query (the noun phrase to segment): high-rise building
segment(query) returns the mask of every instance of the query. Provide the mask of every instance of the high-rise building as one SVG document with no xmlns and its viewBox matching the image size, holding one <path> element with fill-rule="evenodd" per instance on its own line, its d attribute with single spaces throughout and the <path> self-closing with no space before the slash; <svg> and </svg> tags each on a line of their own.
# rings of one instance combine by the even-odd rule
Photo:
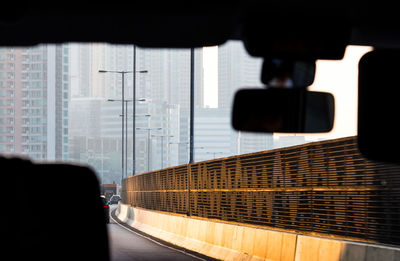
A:
<svg viewBox="0 0 400 261">
<path fill-rule="evenodd" d="M 102 97 L 108 99 L 114 99 L 121 98 L 122 94 L 122 77 L 120 73 L 112 73 L 100 74 L 98 70 L 115 71 L 128 71 L 132 72 L 133 68 L 133 45 L 114 45 L 103 43 L 89 43 L 85 44 L 79 43 L 73 43 L 71 47 L 71 89 L 72 97 Z M 128 100 L 132 96 L 133 84 L 133 73 L 125 73 L 124 91 L 125 96 Z M 136 74 L 136 86 L 144 86 L 143 80 L 149 80 L 146 78 L 142 78 L 140 74 Z M 141 61 L 136 61 L 137 66 L 136 70 L 144 70 Z M 137 48 L 137 60 L 140 60 L 141 49 Z"/>
<path fill-rule="evenodd" d="M 47 160 L 68 160 L 69 158 L 68 136 L 69 118 L 70 83 L 69 70 L 70 72 L 69 61 L 69 45 L 48 45 L 47 49 L 47 128 L 48 141 L 47 152 Z"/>
<path fill-rule="evenodd" d="M 182 108 L 190 108 L 190 49 L 149 49 L 137 48 L 137 57 L 136 61 L 137 65 L 137 70 L 147 70 L 148 74 L 144 76 L 137 76 L 136 89 L 137 97 L 143 97 L 151 99 L 155 103 L 160 103 L 177 104 Z M 203 107 L 204 100 L 203 53 L 202 49 L 195 49 L 194 78 L 195 96 L 195 107 L 199 108 Z"/>
<path fill-rule="evenodd" d="M 35 160 L 68 160 L 68 129 L 69 71 L 69 54 L 68 45 L 39 45 L 34 47 L 18 48 L 0 48 L 0 152 L 7 154 L 21 154 Z"/>
<path fill-rule="evenodd" d="M 137 97 L 148 99 L 147 111 L 141 111 L 152 115 L 148 123 L 150 127 L 162 127 L 164 130 L 162 135 L 174 136 L 167 138 L 154 138 L 152 147 L 154 156 L 151 166 L 155 168 L 175 164 L 184 164 L 188 163 L 189 156 L 189 145 L 190 88 L 191 78 L 190 50 L 188 49 L 146 49 L 138 48 L 136 53 L 137 57 L 136 61 L 138 70 L 147 70 L 149 74 L 137 76 L 136 89 Z M 204 105 L 204 85 L 203 62 L 203 49 L 195 49 L 194 70 L 194 90 L 195 108 L 202 108 Z M 146 144 L 140 135 L 144 135 L 137 133 L 138 143 L 137 164 L 141 164 L 140 159 L 146 159 L 145 149 L 142 148 Z M 160 147 L 162 139 L 165 139 L 164 150 Z M 143 169 L 138 166 L 138 170 Z"/>
<path fill-rule="evenodd" d="M 250 56 L 245 49 L 243 43 L 240 41 L 230 41 L 218 48 L 218 108 L 223 109 L 228 109 L 229 117 L 232 106 L 232 102 L 236 91 L 242 88 L 249 88 L 262 87 L 261 78 L 262 59 Z M 235 137 L 236 150 L 236 154 L 244 154 L 269 149 L 273 149 L 273 134 L 257 134 L 241 132 L 232 132 Z"/>
<path fill-rule="evenodd" d="M 71 81 L 71 97 L 75 98 L 80 97 L 105 97 L 106 95 L 110 95 L 110 92 L 117 91 L 114 81 L 115 81 L 116 75 L 107 75 L 105 79 L 100 77 L 98 70 L 101 69 L 105 69 L 114 70 L 114 68 L 103 68 L 111 58 L 108 58 L 109 49 L 110 45 L 98 43 L 72 43 L 70 46 L 70 59 L 71 69 L 70 73 Z M 117 94 L 111 93 L 112 96 Z"/>
<path fill-rule="evenodd" d="M 196 118 L 194 124 L 194 130 L 195 144 L 194 149 L 195 161 L 202 161 L 217 158 L 231 156 L 236 154 L 236 135 L 231 127 L 229 109 L 223 108 L 200 108 L 195 111 Z"/>
<path fill-rule="evenodd" d="M 262 63 L 262 59 L 260 58 L 251 57 L 246 51 L 241 41 L 230 41 L 218 47 L 218 108 L 231 108 L 234 95 L 237 90 L 241 88 L 258 87 L 262 87 L 261 79 L 260 75 Z"/>
<path fill-rule="evenodd" d="M 17 113 L 21 113 L 22 99 L 22 87 L 20 81 L 16 82 L 16 77 L 21 77 L 21 72 L 17 75 L 16 71 L 21 71 L 22 62 L 18 62 L 16 59 L 22 60 L 18 50 L 14 48 L 1 48 L 0 51 L 0 152 L 4 154 L 22 153 L 22 122 L 27 123 L 25 118 L 24 122 L 23 120 L 16 116 Z"/>
<path fill-rule="evenodd" d="M 72 161 L 90 165 L 98 174 L 101 181 L 104 183 L 120 182 L 121 176 L 121 117 L 119 116 L 121 112 L 121 106 L 116 102 L 107 102 L 104 98 L 96 97 L 82 97 L 80 98 L 72 98 L 70 104 L 70 117 L 73 119 L 70 124 L 70 135 L 69 139 L 70 145 L 70 160 Z"/>
<path fill-rule="evenodd" d="M 136 127 L 145 128 L 162 128 L 162 131 L 152 131 L 152 134 L 160 136 L 149 139 L 146 131 L 136 131 L 136 173 L 170 165 L 187 163 L 189 151 L 189 118 L 190 96 L 190 49 L 148 49 L 136 47 L 136 71 L 147 71 L 147 73 L 136 73 L 136 99 L 146 99 L 146 102 L 136 102 Z M 102 103 L 97 105 L 103 108 L 99 110 L 101 126 L 99 127 L 101 134 L 98 139 L 116 139 L 116 152 L 121 157 L 120 145 L 121 137 L 121 118 L 122 78 L 120 73 L 99 73 L 98 70 L 119 71 L 133 71 L 133 46 L 102 44 L 71 44 L 71 92 L 75 102 L 75 97 L 104 99 Z M 125 73 L 124 89 L 125 99 L 130 101 L 127 104 L 128 149 L 127 154 L 128 162 L 127 167 L 128 173 L 132 168 L 132 119 L 133 73 Z M 194 78 L 195 88 L 195 108 L 202 108 L 204 101 L 203 86 L 203 52 L 201 48 L 195 50 Z M 77 120 L 84 115 L 78 112 L 71 116 L 73 121 Z M 74 140 L 75 134 L 79 141 L 79 133 L 71 133 L 70 140 Z M 114 99 L 116 102 L 105 102 L 109 99 Z M 82 150 L 74 155 L 83 154 Z M 85 123 L 80 126 L 86 127 Z"/>
</svg>

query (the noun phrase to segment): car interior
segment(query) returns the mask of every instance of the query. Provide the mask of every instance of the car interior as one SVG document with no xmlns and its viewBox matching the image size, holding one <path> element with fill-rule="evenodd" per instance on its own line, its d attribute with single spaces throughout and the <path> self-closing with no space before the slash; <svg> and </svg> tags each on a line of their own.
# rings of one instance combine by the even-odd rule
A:
<svg viewBox="0 0 400 261">
<path fill-rule="evenodd" d="M 33 3 L 11 8 L 0 17 L 0 46 L 33 46 L 41 43 L 98 42 L 135 45 L 144 48 L 193 48 L 220 45 L 231 39 L 242 41 L 249 55 L 263 59 L 261 79 L 266 88 L 241 90 L 236 94 L 232 114 L 232 125 L 236 130 L 263 133 L 305 133 L 328 132 L 332 129 L 335 115 L 335 99 L 330 93 L 307 90 L 314 80 L 316 60 L 339 60 L 343 58 L 346 47 L 350 45 L 372 46 L 373 50 L 364 56 L 359 63 L 359 86 L 357 134 L 359 151 L 366 157 L 372 160 L 399 164 L 398 150 L 400 142 L 398 135 L 399 125 L 395 119 L 400 110 L 397 102 L 398 84 L 398 62 L 400 58 L 400 22 L 394 3 L 387 1 L 336 1 L 327 3 L 323 1 L 252 0 L 247 1 L 200 1 L 184 3 L 169 1 L 159 4 L 135 1 L 108 3 L 96 3 L 89 7 L 72 6 L 79 3 L 57 3 L 57 6 Z M 91 168 L 60 163 L 34 163 L 25 159 L 0 158 L 4 184 L 8 184 L 5 195 L 13 195 L 10 203 L 4 206 L 5 256 L 13 256 L 12 260 L 56 260 L 95 260 L 110 260 L 109 242 L 102 204 L 100 198 L 99 181 Z M 291 79 L 292 89 L 279 84 L 286 78 Z M 53 217 L 49 218 L 46 214 L 47 208 L 51 209 Z M 78 197 L 82 204 L 73 204 Z M 31 220 L 29 225 L 23 223 L 25 219 Z"/>
</svg>

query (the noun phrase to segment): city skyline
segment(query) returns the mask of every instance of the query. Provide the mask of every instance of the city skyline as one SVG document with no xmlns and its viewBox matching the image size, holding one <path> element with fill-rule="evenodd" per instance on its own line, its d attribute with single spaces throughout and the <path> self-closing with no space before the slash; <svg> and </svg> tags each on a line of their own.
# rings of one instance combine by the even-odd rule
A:
<svg viewBox="0 0 400 261">
<path fill-rule="evenodd" d="M 63 45 L 46 45 L 22 48 L 1 48 L 0 53 L 0 129 L 2 135 L 0 142 L 0 152 L 6 155 L 25 155 L 34 160 L 45 161 L 68 161 L 91 165 L 103 180 L 108 182 L 119 181 L 121 174 L 121 102 L 122 77 L 118 74 L 100 74 L 99 69 L 113 69 L 122 70 L 133 68 L 133 47 L 100 43 L 90 44 L 71 43 Z M 231 41 L 222 46 L 202 48 L 195 50 L 195 161 L 209 160 L 215 157 L 223 157 L 305 143 L 314 140 L 326 139 L 334 135 L 355 135 L 355 126 L 344 126 L 347 122 L 342 117 L 344 110 L 350 120 L 356 117 L 354 103 L 348 112 L 345 107 L 337 105 L 337 123 L 335 127 L 341 131 L 322 135 L 252 134 L 233 130 L 230 124 L 230 107 L 234 93 L 239 88 L 261 86 L 260 77 L 262 61 L 247 54 L 241 42 Z M 136 68 L 148 72 L 136 75 L 136 97 L 142 101 L 136 101 L 136 151 L 136 173 L 187 163 L 189 158 L 189 120 L 190 50 L 162 49 L 147 49 L 137 48 Z M 358 58 L 370 49 L 361 47 L 349 47 L 343 61 L 318 61 L 316 79 L 310 89 L 323 90 L 334 92 L 339 83 L 328 77 L 323 77 L 325 70 L 332 70 L 338 73 L 357 69 Z M 128 73 L 125 79 L 125 90 L 127 122 L 127 169 L 125 175 L 129 175 L 133 167 L 132 112 L 133 77 Z M 348 98 L 355 101 L 357 81 L 353 78 L 350 82 L 354 85 L 341 88 L 354 88 Z"/>
<path fill-rule="evenodd" d="M 146 100 L 137 104 L 137 114 L 150 116 L 145 120 L 136 118 L 136 125 L 140 130 L 136 130 L 136 167 L 137 173 L 144 172 L 163 167 L 188 163 L 189 145 L 189 114 L 190 50 L 160 49 L 145 49 L 137 48 L 136 66 L 137 70 L 147 70 L 147 74 L 136 76 L 136 97 Z M 235 91 L 240 88 L 242 83 L 252 83 L 260 85 L 259 76 L 261 68 L 261 60 L 250 57 L 245 51 L 242 42 L 232 42 L 220 47 L 202 48 L 195 50 L 195 161 L 211 159 L 216 156 L 222 157 L 272 148 L 271 135 L 255 135 L 243 133 L 239 135 L 230 127 L 230 101 Z M 92 77 L 100 77 L 106 86 L 110 89 L 108 93 L 98 97 L 102 108 L 114 108 L 112 113 L 106 118 L 99 118 L 99 125 L 96 129 L 101 129 L 101 139 L 109 139 L 114 140 L 117 155 L 120 147 L 121 131 L 119 113 L 120 115 L 120 102 L 107 103 L 108 98 L 119 100 L 121 84 L 116 75 L 109 74 L 101 75 L 92 72 Z M 113 60 L 115 64 L 126 64 L 119 67 L 100 62 L 110 60 L 107 55 L 118 53 L 114 46 L 102 45 L 97 44 L 94 49 L 102 54 L 96 54 L 85 46 L 72 48 L 72 54 L 76 48 L 81 49 L 77 56 L 85 59 L 82 63 L 100 69 L 113 69 L 124 70 L 134 65 L 123 59 L 131 59 L 129 48 L 125 49 L 128 55 L 119 55 L 123 61 Z M 222 82 L 229 78 L 231 82 L 235 81 L 234 75 L 250 64 L 250 73 L 240 77 L 241 81 L 234 85 L 222 84 L 223 92 L 227 96 L 224 100 L 223 106 L 218 106 L 218 81 Z M 226 59 L 218 65 L 220 59 L 218 49 L 235 60 L 236 71 L 227 71 L 223 74 L 225 78 L 220 79 L 218 66 L 227 66 L 230 60 Z M 96 92 L 90 91 L 80 91 L 75 89 L 76 96 L 72 95 L 71 106 L 78 102 L 94 103 L 93 99 L 84 99 L 84 95 L 94 97 Z M 228 142 L 219 142 L 215 135 L 215 121 L 224 123 L 221 127 L 222 138 Z M 77 154 L 75 153 L 76 160 L 89 159 L 84 152 L 88 149 L 85 141 Z M 127 77 L 125 85 L 126 100 L 132 95 L 132 78 Z M 131 134 L 128 138 L 128 170 L 132 169 L 131 146 Z M 127 132 L 131 133 L 132 118 L 129 118 Z M 72 79 L 71 87 L 79 89 L 80 85 L 75 86 Z M 114 169 L 118 169 L 118 163 L 115 159 Z M 128 106 L 128 115 L 131 114 L 131 106 Z M 103 155 L 102 159 L 106 161 L 109 156 Z M 72 58 L 71 60 L 79 63 L 79 59 Z M 83 116 L 77 111 L 74 115 Z M 78 140 L 87 139 L 78 136 Z M 103 132 L 105 127 L 109 132 Z M 210 104 L 210 96 L 213 100 Z"/>
</svg>

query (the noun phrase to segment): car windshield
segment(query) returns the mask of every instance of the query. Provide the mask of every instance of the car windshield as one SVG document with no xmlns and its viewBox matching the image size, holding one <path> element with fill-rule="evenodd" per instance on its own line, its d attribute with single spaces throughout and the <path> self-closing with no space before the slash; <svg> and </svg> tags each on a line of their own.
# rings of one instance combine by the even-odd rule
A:
<svg viewBox="0 0 400 261">
<path fill-rule="evenodd" d="M 373 49 L 367 46 L 347 46 L 343 60 L 317 60 L 315 79 L 309 90 L 333 93 L 335 100 L 335 118 L 333 130 L 327 133 L 310 134 L 296 133 L 253 133 L 233 130 L 231 122 L 233 96 L 241 88 L 266 88 L 261 79 L 263 59 L 248 55 L 242 41 L 231 40 L 222 45 L 191 49 L 150 48 L 102 43 L 80 43 L 48 44 L 26 47 L 4 47 L 0 49 L 0 154 L 7 157 L 16 156 L 28 158 L 35 162 L 63 162 L 88 166 L 94 170 L 101 185 L 102 198 L 106 211 L 111 213 L 110 230 L 115 235 L 123 231 L 112 222 L 125 221 L 131 225 L 139 222 L 154 222 L 155 229 L 149 224 L 137 225 L 155 236 L 168 234 L 167 238 L 187 239 L 190 233 L 195 240 L 187 243 L 197 247 L 199 240 L 212 241 L 205 235 L 216 235 L 214 243 L 224 241 L 218 252 L 225 252 L 227 243 L 238 239 L 243 231 L 252 230 L 251 249 L 259 249 L 265 257 L 270 248 L 262 246 L 252 248 L 254 243 L 289 238 L 294 234 L 368 242 L 398 243 L 398 234 L 387 234 L 395 229 L 399 214 L 391 204 L 398 201 L 398 195 L 392 196 L 378 189 L 389 184 L 393 166 L 375 164 L 362 158 L 358 152 L 356 143 L 357 127 L 358 63 L 361 57 Z M 178 217 L 193 218 L 172 224 L 156 219 L 167 213 L 172 215 L 168 222 Z M 129 241 L 122 236 L 120 240 L 111 241 L 116 250 L 120 244 L 122 257 Z M 227 224 L 242 227 L 228 230 L 222 240 L 222 225 Z M 297 238 L 289 243 L 299 249 L 303 241 Z M 244 251 L 245 245 L 240 238 L 237 251 Z M 381 214 L 384 210 L 391 224 L 387 225 Z M 206 230 L 203 222 L 214 222 L 212 228 Z M 209 244 L 195 250 L 214 249 Z M 171 230 L 160 232 L 161 226 Z M 170 236 L 177 231 L 183 234 Z M 181 232 L 189 226 L 188 233 Z"/>
<path fill-rule="evenodd" d="M 57 45 L 43 45 L 0 49 L 0 152 L 4 155 L 17 155 L 41 162 L 61 161 L 87 164 L 94 168 L 102 184 L 120 184 L 123 177 L 189 163 L 190 79 L 190 49 L 148 49 L 125 45 L 68 43 Z M 322 135 L 294 134 L 256 134 L 233 131 L 230 120 L 233 95 L 240 88 L 263 88 L 260 78 L 262 59 L 249 56 L 241 41 L 232 41 L 217 47 L 196 48 L 194 55 L 194 162 L 302 144 L 315 141 L 356 135 L 357 77 L 357 66 L 360 56 L 372 49 L 368 47 L 349 46 L 342 61 L 318 61 L 315 80 L 310 90 L 333 92 L 336 99 L 336 118 L 333 131 Z M 132 98 L 136 99 L 134 116 Z M 133 135 L 136 145 L 133 151 Z M 132 66 L 135 59 L 135 74 Z"/>
</svg>

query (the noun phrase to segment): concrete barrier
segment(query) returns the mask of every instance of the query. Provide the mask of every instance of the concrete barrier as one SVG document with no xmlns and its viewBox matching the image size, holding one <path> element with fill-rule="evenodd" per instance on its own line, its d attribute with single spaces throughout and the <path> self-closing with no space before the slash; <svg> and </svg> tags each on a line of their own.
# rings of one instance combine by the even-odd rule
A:
<svg viewBox="0 0 400 261">
<path fill-rule="evenodd" d="M 372 244 L 367 244 L 301 235 L 285 232 L 268 230 L 261 228 L 200 219 L 179 215 L 169 214 L 131 207 L 127 205 L 119 204 L 116 214 L 119 219 L 130 226 L 150 235 L 161 239 L 175 245 L 221 260 L 244 260 L 259 261 L 263 260 L 296 261 L 345 261 L 400 260 L 400 248 L 393 248 Z"/>
</svg>

